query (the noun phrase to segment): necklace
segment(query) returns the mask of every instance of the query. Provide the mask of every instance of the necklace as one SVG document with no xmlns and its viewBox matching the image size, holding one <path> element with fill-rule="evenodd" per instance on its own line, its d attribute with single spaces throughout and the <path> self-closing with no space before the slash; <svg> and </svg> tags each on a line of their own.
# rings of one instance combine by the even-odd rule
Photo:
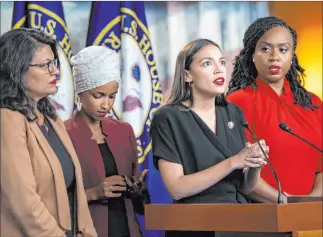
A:
<svg viewBox="0 0 323 237">
<path fill-rule="evenodd" d="M 46 121 L 46 120 L 44 117 L 44 121 L 42 125 L 40 125 L 37 121 L 38 126 L 40 127 L 44 127 L 44 128 L 47 134 L 49 130 L 48 124 L 47 126 Z"/>
</svg>

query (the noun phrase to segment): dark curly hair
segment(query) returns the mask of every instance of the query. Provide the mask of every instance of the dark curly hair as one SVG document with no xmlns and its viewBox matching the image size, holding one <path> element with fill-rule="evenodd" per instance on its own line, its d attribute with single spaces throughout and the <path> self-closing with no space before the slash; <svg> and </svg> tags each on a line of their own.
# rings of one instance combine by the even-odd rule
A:
<svg viewBox="0 0 323 237">
<path fill-rule="evenodd" d="M 277 26 L 284 27 L 290 31 L 293 39 L 293 52 L 295 51 L 297 44 L 297 32 L 289 26 L 282 20 L 276 17 L 271 16 L 258 19 L 250 25 L 244 35 L 243 42 L 243 48 L 238 56 L 235 57 L 234 68 L 229 86 L 229 94 L 239 89 L 244 89 L 251 84 L 255 90 L 256 86 L 256 82 L 255 81 L 258 73 L 252 60 L 252 56 L 254 53 L 257 42 L 266 32 L 272 28 Z M 291 67 L 286 75 L 286 79 L 289 81 L 294 97 L 295 103 L 300 105 L 304 108 L 317 108 L 312 103 L 311 96 L 303 86 L 304 84 L 304 69 L 299 64 L 297 56 L 293 53 L 292 63 Z"/>
<path fill-rule="evenodd" d="M 41 44 L 45 44 L 50 46 L 53 52 L 55 59 L 59 62 L 56 41 L 44 33 L 33 29 L 21 28 L 19 29 L 11 30 L 4 34 L 0 38 L 0 92 L 0 108 L 5 108 L 22 113 L 28 121 L 35 121 L 36 117 L 33 100 L 27 96 L 24 86 L 23 80 L 24 76 L 28 69 L 33 57 L 34 53 Z M 57 115 L 55 109 L 47 97 L 45 97 L 38 101 L 37 106 L 38 111 L 47 116 L 48 116 L 56 121 Z"/>
</svg>

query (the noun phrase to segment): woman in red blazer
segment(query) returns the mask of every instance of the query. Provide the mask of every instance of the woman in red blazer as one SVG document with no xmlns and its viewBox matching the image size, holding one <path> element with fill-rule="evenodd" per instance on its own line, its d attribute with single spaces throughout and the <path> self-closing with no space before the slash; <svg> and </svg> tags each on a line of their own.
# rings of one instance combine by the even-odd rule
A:
<svg viewBox="0 0 323 237">
<path fill-rule="evenodd" d="M 131 126 L 127 123 L 105 117 L 113 106 L 118 89 L 120 77 L 119 58 L 118 54 L 114 51 L 102 46 L 90 46 L 79 52 L 72 60 L 74 67 L 75 92 L 79 97 L 81 105 L 74 117 L 64 123 L 73 142 L 81 164 L 84 180 L 84 185 L 93 222 L 99 237 L 137 237 L 142 236 L 135 213 L 143 214 L 143 203 L 149 202 L 149 196 L 144 184 L 145 170 L 139 179 L 140 174 L 137 159 L 137 146 L 135 136 Z"/>
<path fill-rule="evenodd" d="M 236 58 L 235 64 L 229 88 L 228 100 L 241 108 L 250 127 L 260 139 L 264 139 L 270 148 L 268 156 L 280 180 L 282 191 L 286 194 L 284 198 L 286 203 L 288 195 L 295 195 L 322 196 L 323 179 L 322 154 L 301 140 L 280 129 L 279 124 L 284 121 L 295 133 L 321 148 L 322 144 L 322 102 L 319 97 L 307 91 L 302 85 L 304 73 L 304 69 L 300 66 L 295 52 L 297 44 L 297 32 L 280 19 L 272 16 L 270 17 L 260 18 L 250 25 L 245 34 L 243 41 L 244 47 Z M 268 166 L 262 169 L 261 179 L 249 197 L 259 202 L 277 202 L 278 193 L 275 179 Z M 247 131 L 248 141 L 253 141 L 251 135 Z"/>
</svg>

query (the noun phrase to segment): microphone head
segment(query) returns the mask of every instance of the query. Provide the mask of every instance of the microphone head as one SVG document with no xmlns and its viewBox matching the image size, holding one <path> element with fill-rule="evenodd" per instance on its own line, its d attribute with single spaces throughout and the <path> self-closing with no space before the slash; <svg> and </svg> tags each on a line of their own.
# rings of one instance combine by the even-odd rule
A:
<svg viewBox="0 0 323 237">
<path fill-rule="evenodd" d="M 249 126 L 248 127 L 248 122 L 245 120 L 241 120 L 240 123 L 243 127 L 248 128 Z"/>
<path fill-rule="evenodd" d="M 291 132 L 291 130 L 288 125 L 282 122 L 280 122 L 279 125 L 280 128 L 285 131 L 290 132 Z"/>
</svg>

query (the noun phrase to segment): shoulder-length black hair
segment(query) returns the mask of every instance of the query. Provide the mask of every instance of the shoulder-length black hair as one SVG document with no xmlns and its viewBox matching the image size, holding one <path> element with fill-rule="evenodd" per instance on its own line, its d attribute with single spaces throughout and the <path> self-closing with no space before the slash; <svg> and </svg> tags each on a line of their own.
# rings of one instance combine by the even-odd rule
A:
<svg viewBox="0 0 323 237">
<path fill-rule="evenodd" d="M 27 72 L 35 52 L 42 44 L 49 45 L 53 52 L 55 59 L 57 59 L 59 64 L 57 45 L 56 41 L 42 32 L 34 29 L 21 28 L 19 29 L 11 30 L 7 32 L 0 37 L 0 108 L 5 108 L 22 113 L 28 121 L 35 121 L 36 117 L 33 100 L 27 96 L 23 82 L 25 73 Z M 36 105 L 39 112 L 55 120 L 57 116 L 55 109 L 47 97 L 43 97 Z"/>
</svg>

